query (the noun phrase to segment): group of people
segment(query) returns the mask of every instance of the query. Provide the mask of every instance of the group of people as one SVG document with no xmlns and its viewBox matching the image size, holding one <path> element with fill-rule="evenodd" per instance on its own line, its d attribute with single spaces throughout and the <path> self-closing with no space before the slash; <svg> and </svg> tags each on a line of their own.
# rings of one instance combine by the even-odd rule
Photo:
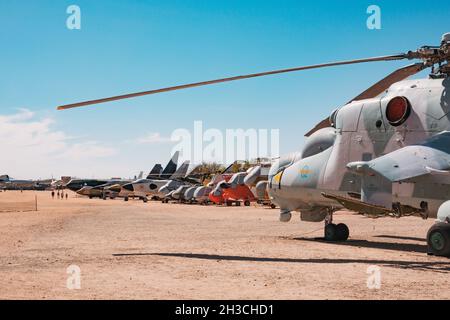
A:
<svg viewBox="0 0 450 320">
<path fill-rule="evenodd" d="M 64 199 L 65 196 L 66 200 L 68 199 L 68 192 L 64 193 L 64 191 L 61 191 L 60 193 L 59 189 L 56 194 L 57 195 L 57 199 L 59 198 Z M 52 194 L 52 199 L 54 199 L 55 195 L 55 191 L 53 190 L 52 189 L 51 196 Z"/>
</svg>

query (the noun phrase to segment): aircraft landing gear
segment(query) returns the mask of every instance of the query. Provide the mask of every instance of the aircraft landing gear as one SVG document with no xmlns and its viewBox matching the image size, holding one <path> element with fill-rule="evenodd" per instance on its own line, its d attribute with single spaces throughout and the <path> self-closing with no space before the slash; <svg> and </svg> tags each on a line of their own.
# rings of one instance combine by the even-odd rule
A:
<svg viewBox="0 0 450 320">
<path fill-rule="evenodd" d="M 427 234 L 427 238 L 428 250 L 429 254 L 440 256 L 445 256 L 450 257 L 450 224 L 442 222 L 441 223 L 437 223 L 432 226 L 429 230 Z"/>
<path fill-rule="evenodd" d="M 348 239 L 349 235 L 349 230 L 348 226 L 342 223 L 338 224 L 337 225 L 332 222 L 333 218 L 333 212 L 330 212 L 325 220 L 324 237 L 326 241 L 345 241 Z"/>
</svg>

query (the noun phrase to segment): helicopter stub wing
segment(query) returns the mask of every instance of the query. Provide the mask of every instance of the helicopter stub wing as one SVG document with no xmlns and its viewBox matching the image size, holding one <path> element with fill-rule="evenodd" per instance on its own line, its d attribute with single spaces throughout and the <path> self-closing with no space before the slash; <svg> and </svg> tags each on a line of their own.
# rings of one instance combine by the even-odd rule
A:
<svg viewBox="0 0 450 320">
<path fill-rule="evenodd" d="M 450 183 L 450 132 L 444 132 L 434 136 L 421 145 L 416 145 L 408 146 L 367 162 L 353 162 L 348 164 L 347 168 L 352 171 L 360 174 L 372 176 L 375 175 L 380 175 L 392 182 L 425 182 Z"/>
<path fill-rule="evenodd" d="M 393 211 L 382 206 L 366 203 L 356 199 L 344 197 L 342 196 L 324 193 L 321 194 L 325 197 L 334 200 L 338 202 L 345 208 L 352 211 L 362 213 L 372 217 L 379 217 L 388 215 Z"/>
<path fill-rule="evenodd" d="M 355 199 L 332 194 L 322 193 L 324 197 L 334 200 L 341 204 L 344 208 L 364 215 L 371 218 L 378 218 L 387 216 L 392 217 L 410 216 L 412 215 L 424 217 L 427 213 L 424 213 L 423 209 L 411 207 L 412 206 L 398 204 L 397 207 L 388 208 L 383 206 L 378 205 L 365 202 Z"/>
</svg>

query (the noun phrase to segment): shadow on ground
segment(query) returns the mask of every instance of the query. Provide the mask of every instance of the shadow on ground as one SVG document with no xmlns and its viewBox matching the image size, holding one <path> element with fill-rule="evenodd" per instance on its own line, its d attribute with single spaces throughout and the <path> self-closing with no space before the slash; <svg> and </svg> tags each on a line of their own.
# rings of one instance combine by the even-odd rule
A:
<svg viewBox="0 0 450 320">
<path fill-rule="evenodd" d="M 399 243 L 378 241 L 374 241 L 353 239 L 349 239 L 346 241 L 335 241 L 337 242 L 323 240 L 325 238 L 306 238 L 300 237 L 298 238 L 289 238 L 290 240 L 307 241 L 317 242 L 324 243 L 331 245 L 340 246 L 347 246 L 365 248 L 372 248 L 379 249 L 400 251 L 407 252 L 413 252 L 427 254 L 427 245 L 425 244 L 403 243 Z"/>
<path fill-rule="evenodd" d="M 351 264 L 355 263 L 360 264 L 387 266 L 398 268 L 436 271 L 445 273 L 450 272 L 450 262 L 439 261 L 431 262 L 404 261 L 402 260 L 363 259 L 313 258 L 279 258 L 261 257 L 239 256 L 208 254 L 182 253 L 120 253 L 112 255 L 116 257 L 126 257 L 149 256 L 171 257 L 191 259 L 196 259 L 222 261 L 235 261 L 258 262 L 281 263 L 294 263 L 317 264 Z"/>
</svg>

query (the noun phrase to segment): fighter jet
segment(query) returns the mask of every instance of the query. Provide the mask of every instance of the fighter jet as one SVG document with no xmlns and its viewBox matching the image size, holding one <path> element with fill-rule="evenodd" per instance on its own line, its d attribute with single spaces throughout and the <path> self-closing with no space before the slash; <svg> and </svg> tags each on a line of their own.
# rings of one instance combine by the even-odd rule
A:
<svg viewBox="0 0 450 320">
<path fill-rule="evenodd" d="M 107 183 L 112 181 L 113 180 L 108 180 L 88 179 L 84 179 L 72 178 L 68 183 L 64 185 L 64 187 L 72 191 L 76 192 L 82 188 L 85 187 L 94 187 L 106 184 Z"/>
<path fill-rule="evenodd" d="M 179 151 L 176 151 L 162 172 L 160 165 L 155 166 L 149 174 L 145 179 L 139 179 L 126 184 L 122 186 L 123 192 L 126 193 L 131 193 L 135 196 L 141 198 L 144 202 L 148 201 L 148 196 L 158 196 L 158 190 L 172 179 L 184 176 L 187 171 L 189 166 L 189 162 L 185 163 L 177 170 L 177 166 L 179 154 Z M 125 201 L 127 201 L 129 197 L 125 196 Z"/>
<path fill-rule="evenodd" d="M 106 200 L 109 196 L 109 198 L 114 199 L 119 194 L 109 187 L 117 186 L 121 186 L 130 182 L 137 179 L 141 179 L 143 175 L 142 170 L 137 178 L 136 176 L 135 179 L 110 179 L 107 183 L 95 186 L 87 186 L 87 185 L 76 191 L 76 193 L 82 195 L 87 196 L 91 199 L 97 197 Z"/>
</svg>

